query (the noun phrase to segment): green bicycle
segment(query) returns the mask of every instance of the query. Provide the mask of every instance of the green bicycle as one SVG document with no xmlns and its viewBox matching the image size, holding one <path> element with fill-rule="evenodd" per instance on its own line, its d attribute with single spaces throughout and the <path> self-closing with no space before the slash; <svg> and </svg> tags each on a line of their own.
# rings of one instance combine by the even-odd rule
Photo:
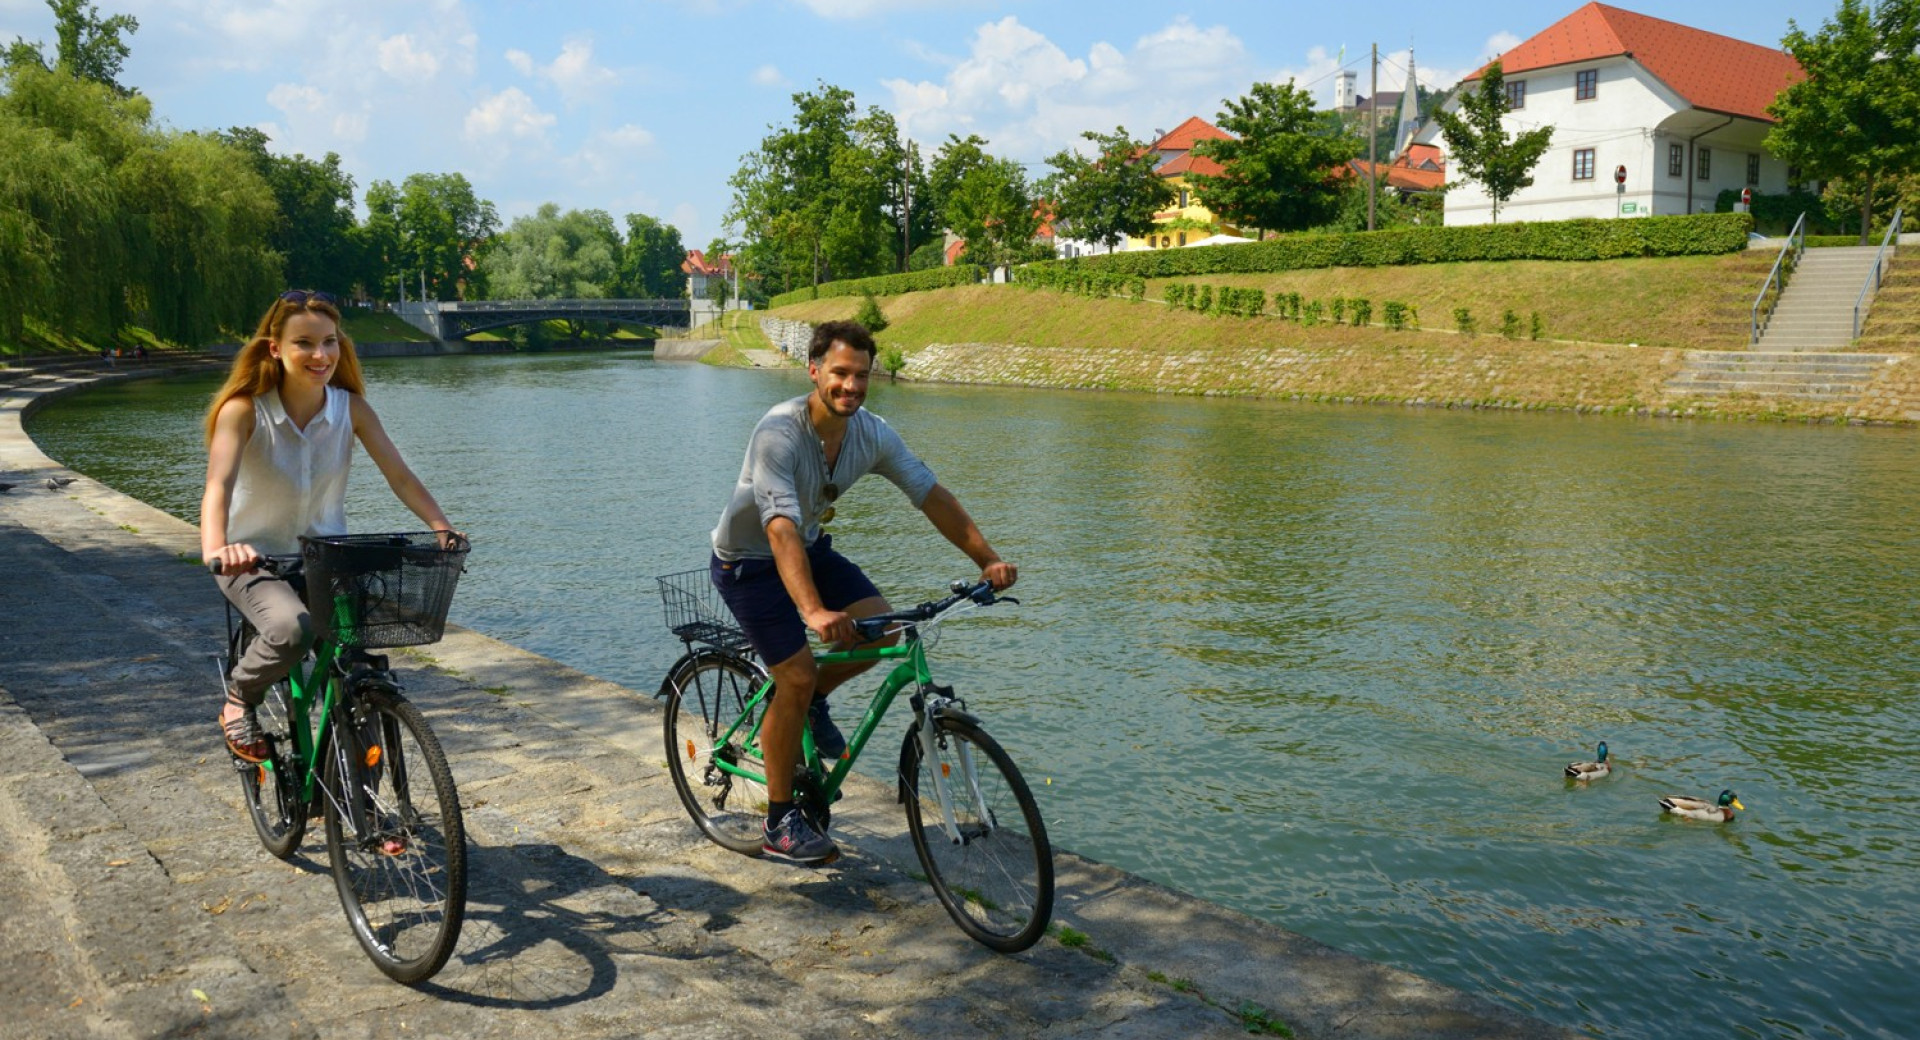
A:
<svg viewBox="0 0 1920 1040">
<path fill-rule="evenodd" d="M 322 816 L 332 876 L 356 939 L 381 972 L 402 983 L 420 983 L 442 969 L 458 940 L 466 902 L 466 843 L 456 787 L 442 748 L 419 710 L 405 698 L 386 658 L 367 649 L 432 643 L 442 636 L 448 606 L 468 550 L 464 538 L 444 547 L 432 532 L 302 539 L 302 554 L 266 557 L 260 567 L 270 573 L 304 583 L 310 613 L 321 633 L 305 662 L 269 690 L 257 714 L 271 752 L 260 764 L 234 759 L 250 819 L 265 849 L 286 860 L 299 848 L 311 817 Z M 257 632 L 227 604 L 227 650 L 217 655 L 223 683 Z"/>
<path fill-rule="evenodd" d="M 950 687 L 935 684 L 926 656 L 927 637 L 952 615 L 1005 601 L 986 583 L 955 582 L 948 597 L 855 622 L 861 639 L 868 642 L 899 631 L 901 644 L 816 653 L 819 664 L 880 660 L 897 662 L 877 688 L 839 761 L 823 762 L 806 727 L 794 787 L 794 802 L 824 834 L 844 782 L 897 695 L 908 688 L 913 718 L 899 751 L 897 797 L 903 803 L 912 845 L 941 904 L 966 934 L 1000 953 L 1031 948 L 1050 922 L 1054 891 L 1052 851 L 1040 813 L 1018 768 Z M 659 691 L 665 702 L 664 734 L 671 780 L 685 808 L 706 837 L 730 851 L 757 857 L 762 849 L 761 825 L 768 803 L 758 736 L 773 682 L 720 602 L 705 569 L 658 577 L 669 627 L 688 649 L 669 669 Z"/>
</svg>

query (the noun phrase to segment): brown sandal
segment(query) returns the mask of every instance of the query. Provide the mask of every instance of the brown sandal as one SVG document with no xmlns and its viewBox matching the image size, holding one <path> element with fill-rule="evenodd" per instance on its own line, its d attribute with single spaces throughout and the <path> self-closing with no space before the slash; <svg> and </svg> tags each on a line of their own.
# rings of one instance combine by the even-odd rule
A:
<svg viewBox="0 0 1920 1040">
<path fill-rule="evenodd" d="M 247 705 L 230 686 L 226 702 L 242 707 L 240 717 L 228 719 L 223 708 L 219 720 L 229 752 L 236 758 L 248 763 L 256 764 L 264 761 L 269 757 L 271 750 L 259 725 L 253 706 Z"/>
</svg>

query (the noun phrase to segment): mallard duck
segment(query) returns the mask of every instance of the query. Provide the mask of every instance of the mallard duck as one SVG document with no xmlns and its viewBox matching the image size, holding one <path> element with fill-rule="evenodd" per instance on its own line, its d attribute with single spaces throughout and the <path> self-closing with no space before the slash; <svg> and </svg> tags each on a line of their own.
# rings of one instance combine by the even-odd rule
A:
<svg viewBox="0 0 1920 1040">
<path fill-rule="evenodd" d="M 1608 757 L 1608 745 L 1603 741 L 1597 745 L 1596 761 L 1584 761 L 1571 763 L 1566 766 L 1564 772 L 1567 777 L 1584 781 L 1606 777 L 1610 774 L 1611 766 Z"/>
<path fill-rule="evenodd" d="M 1667 796 L 1659 800 L 1664 812 L 1692 819 L 1720 822 L 1731 821 L 1735 816 L 1735 810 L 1744 811 L 1744 806 L 1732 790 L 1722 790 L 1716 802 L 1709 802 L 1703 799 L 1686 796 Z"/>
</svg>

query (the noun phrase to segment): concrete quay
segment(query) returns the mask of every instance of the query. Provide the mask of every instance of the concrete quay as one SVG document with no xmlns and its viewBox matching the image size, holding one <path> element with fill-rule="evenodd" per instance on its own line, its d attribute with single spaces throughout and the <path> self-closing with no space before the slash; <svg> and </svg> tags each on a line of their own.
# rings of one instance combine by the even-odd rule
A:
<svg viewBox="0 0 1920 1040">
<path fill-rule="evenodd" d="M 664 770 L 655 700 L 456 626 L 441 644 L 394 654 L 405 683 L 449 750 L 471 837 L 469 911 L 459 948 L 440 976 L 414 989 L 390 983 L 358 952 L 337 902 L 317 825 L 290 864 L 257 846 L 215 726 L 222 603 L 200 565 L 193 527 L 49 461 L 23 433 L 22 416 L 37 403 L 99 375 L 0 390 L 0 480 L 18 485 L 0 496 L 0 907 L 0 1038 L 782 1037 L 1230 1038 L 1249 1035 L 1249 1023 L 1271 1019 L 1303 1038 L 1522 1038 L 1576 1034 L 1062 851 L 1056 919 L 1088 939 L 1070 947 L 1051 937 L 1019 956 L 998 956 L 966 938 L 946 917 L 918 872 L 898 808 L 877 782 L 852 791 L 835 816 L 845 854 L 833 868 L 808 871 L 729 854 L 700 838 L 676 800 Z M 77 478 L 56 491 L 48 477 Z"/>
</svg>

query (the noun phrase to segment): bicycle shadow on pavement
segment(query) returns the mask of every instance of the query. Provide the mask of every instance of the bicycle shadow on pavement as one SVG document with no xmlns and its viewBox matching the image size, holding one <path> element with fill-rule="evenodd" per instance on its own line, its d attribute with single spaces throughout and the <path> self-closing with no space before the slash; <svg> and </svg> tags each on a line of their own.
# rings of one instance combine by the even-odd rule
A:
<svg viewBox="0 0 1920 1040">
<path fill-rule="evenodd" d="M 439 975 L 415 988 L 450 1002 L 482 1007 L 535 1010 L 563 1007 L 603 997 L 616 987 L 622 962 L 638 957 L 686 958 L 708 955 L 709 941 L 636 886 L 642 879 L 618 877 L 554 844 L 540 843 L 492 847 L 470 844 L 468 905 L 459 945 Z M 706 899 L 716 903 L 743 898 L 727 886 L 703 881 Z"/>
</svg>

